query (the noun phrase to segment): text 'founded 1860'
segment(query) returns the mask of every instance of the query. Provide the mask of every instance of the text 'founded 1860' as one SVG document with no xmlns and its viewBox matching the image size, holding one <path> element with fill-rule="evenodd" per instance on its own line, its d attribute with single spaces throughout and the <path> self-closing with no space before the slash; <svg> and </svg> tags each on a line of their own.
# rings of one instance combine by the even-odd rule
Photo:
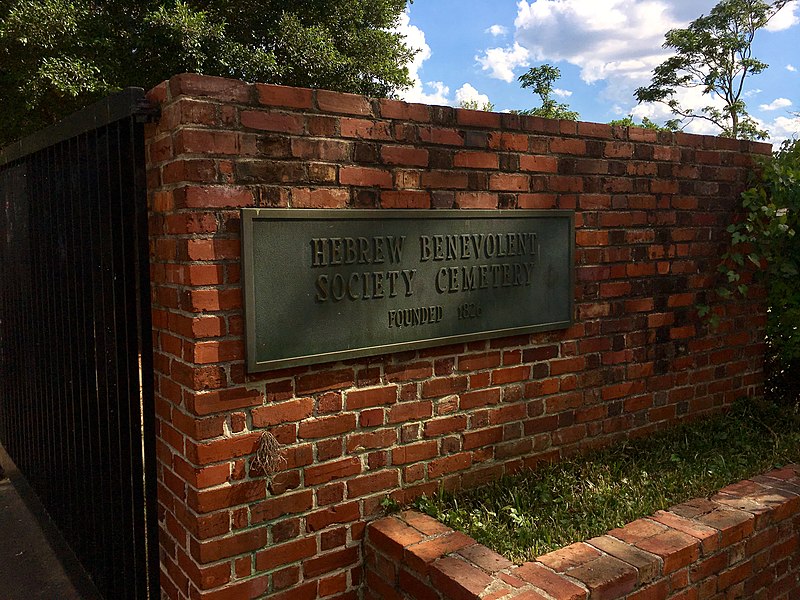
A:
<svg viewBox="0 0 800 600">
<path fill-rule="evenodd" d="M 248 370 L 256 371 L 357 357 L 570 326 L 572 320 L 573 216 L 570 211 L 375 211 L 353 210 L 326 211 L 242 209 L 242 229 Z"/>
</svg>

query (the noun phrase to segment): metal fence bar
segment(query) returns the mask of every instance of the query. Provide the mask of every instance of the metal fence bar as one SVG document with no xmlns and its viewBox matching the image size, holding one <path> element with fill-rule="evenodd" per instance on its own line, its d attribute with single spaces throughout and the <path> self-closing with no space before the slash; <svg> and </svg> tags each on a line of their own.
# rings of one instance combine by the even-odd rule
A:
<svg viewBox="0 0 800 600">
<path fill-rule="evenodd" d="M 0 283 L 0 442 L 30 483 L 60 531 L 105 597 L 138 599 L 159 597 L 155 469 L 155 435 L 143 122 L 152 114 L 144 108 L 142 90 L 128 90 L 76 115 L 57 126 L 0 151 L 0 259 L 6 276 Z"/>
</svg>

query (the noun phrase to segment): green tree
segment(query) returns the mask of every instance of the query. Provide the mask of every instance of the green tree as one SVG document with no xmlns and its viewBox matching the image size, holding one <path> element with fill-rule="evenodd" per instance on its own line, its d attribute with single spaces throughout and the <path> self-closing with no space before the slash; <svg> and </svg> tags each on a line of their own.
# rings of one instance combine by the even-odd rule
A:
<svg viewBox="0 0 800 600">
<path fill-rule="evenodd" d="M 459 107 L 462 108 L 472 110 L 479 110 L 483 111 L 490 112 L 494 111 L 495 105 L 490 101 L 483 103 L 479 103 L 478 100 L 473 99 L 471 100 L 463 100 L 459 103 Z"/>
<path fill-rule="evenodd" d="M 0 93 L 5 111 L 0 126 L 0 145 L 47 124 L 107 94 L 127 86 L 151 87 L 177 73 L 194 72 L 240 78 L 252 81 L 325 88 L 382 97 L 411 84 L 406 65 L 415 53 L 404 43 L 403 36 L 392 31 L 408 0 L 114 0 L 0 0 Z"/>
<path fill-rule="evenodd" d="M 628 114 L 625 118 L 613 120 L 609 122 L 609 125 L 623 127 L 637 127 L 659 131 L 666 131 L 670 132 L 675 131 L 676 127 L 671 127 L 667 125 L 663 126 L 659 125 L 647 117 L 643 117 L 641 123 L 636 123 L 632 115 Z"/>
<path fill-rule="evenodd" d="M 537 67 L 533 67 L 518 78 L 523 88 L 530 88 L 541 98 L 541 107 L 520 111 L 519 114 L 529 115 L 555 119 L 578 120 L 580 115 L 576 112 L 571 110 L 567 104 L 559 103 L 552 98 L 553 84 L 562 76 L 559 68 L 549 64 L 543 64 Z"/>
<path fill-rule="evenodd" d="M 765 26 L 776 12 L 786 4 L 786 0 L 770 3 L 759 0 L 722 0 L 708 13 L 691 22 L 687 28 L 670 30 L 665 37 L 664 48 L 672 50 L 676 53 L 655 68 L 650 86 L 637 88 L 634 95 L 639 102 L 659 102 L 667 105 L 677 119 L 668 123 L 668 127 L 676 126 L 683 121 L 702 119 L 719 127 L 722 136 L 746 139 L 765 139 L 767 135 L 748 114 L 744 100 L 745 83 L 748 78 L 761 72 L 769 66 L 753 56 L 752 44 L 757 31 Z M 700 89 L 702 94 L 721 101 L 722 107 L 711 105 L 696 110 L 682 105 L 676 97 L 678 89 Z"/>
<path fill-rule="evenodd" d="M 742 195 L 743 218 L 727 227 L 731 237 L 731 246 L 722 258 L 722 263 L 719 268 L 723 281 L 716 291 L 720 297 L 727 298 L 734 296 L 746 297 L 750 291 L 747 282 L 754 274 L 765 282 L 767 287 L 767 353 L 770 391 L 791 401 L 800 402 L 800 380 L 797 376 L 800 365 L 800 287 L 797 282 L 800 271 L 800 140 L 786 140 L 773 155 L 759 160 L 749 188 Z M 707 305 L 700 309 L 701 315 L 709 314 L 710 309 Z M 712 324 L 717 319 L 711 314 Z"/>
</svg>

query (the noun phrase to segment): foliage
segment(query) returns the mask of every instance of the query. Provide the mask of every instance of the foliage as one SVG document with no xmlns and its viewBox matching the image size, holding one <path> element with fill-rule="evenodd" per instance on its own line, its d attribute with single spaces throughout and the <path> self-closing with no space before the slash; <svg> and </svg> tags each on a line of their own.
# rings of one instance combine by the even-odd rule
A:
<svg viewBox="0 0 800 600">
<path fill-rule="evenodd" d="M 406 64 L 414 56 L 401 35 L 391 30 L 406 6 L 407 0 L 351 0 L 335 2 L 317 0 L 131 0 L 0 0 L 0 95 L 4 100 L 5 115 L 0 127 L 0 145 L 47 124 L 107 94 L 127 86 L 151 87 L 179 72 L 197 72 L 271 83 L 332 89 L 375 96 L 386 96 L 410 83 Z"/>
<path fill-rule="evenodd" d="M 765 139 L 767 135 L 748 114 L 744 100 L 746 78 L 762 72 L 769 65 L 753 57 L 752 46 L 755 35 L 786 2 L 781 1 L 770 4 L 761 0 L 721 0 L 708 14 L 691 22 L 687 28 L 670 30 L 665 37 L 664 47 L 676 53 L 654 69 L 651 85 L 637 89 L 634 94 L 639 102 L 659 102 L 667 105 L 678 118 L 668 123 L 668 127 L 677 126 L 684 120 L 703 119 L 719 127 L 722 136 L 745 139 Z M 676 95 L 679 89 L 699 89 L 713 101 L 709 105 L 697 110 L 682 106 Z"/>
<path fill-rule="evenodd" d="M 672 132 L 676 130 L 676 127 L 663 126 L 659 125 L 651 120 L 647 117 L 643 117 L 641 123 L 636 123 L 632 115 L 627 115 L 625 118 L 612 120 L 609 124 L 613 126 L 626 127 L 638 127 L 657 131 Z"/>
<path fill-rule="evenodd" d="M 483 111 L 490 112 L 494 111 L 495 106 L 492 102 L 488 101 L 484 103 L 480 104 L 477 100 L 474 99 L 470 100 L 463 100 L 459 103 L 459 107 L 464 109 L 475 110 L 479 110 Z"/>
<path fill-rule="evenodd" d="M 800 140 L 785 141 L 773 156 L 760 160 L 751 187 L 742 193 L 742 203 L 745 213 L 742 220 L 729 226 L 728 231 L 731 235 L 731 247 L 724 255 L 719 269 L 724 278 L 717 290 L 718 295 L 725 298 L 735 295 L 746 296 L 749 290 L 744 282 L 749 271 L 755 270 L 758 275 L 766 277 L 768 314 L 767 335 L 773 384 L 779 393 L 790 396 L 793 401 L 800 399 L 800 384 L 797 380 L 797 369 L 800 365 L 800 287 L 797 282 L 800 271 Z"/>
<path fill-rule="evenodd" d="M 572 543 L 603 534 L 610 529 L 692 498 L 704 496 L 724 486 L 784 464 L 800 460 L 800 414 L 796 408 L 791 412 L 770 403 L 749 401 L 737 404 L 729 414 L 677 428 L 649 437 L 626 442 L 591 455 L 576 457 L 507 478 L 484 487 L 454 495 L 445 493 L 417 500 L 416 507 L 452 527 L 461 530 L 510 559 L 522 562 Z"/>
<path fill-rule="evenodd" d="M 553 84 L 561 77 L 560 68 L 547 64 L 543 64 L 537 67 L 533 67 L 518 78 L 523 88 L 530 88 L 541 98 L 541 107 L 520 111 L 519 114 L 555 119 L 562 119 L 575 121 L 579 119 L 579 113 L 570 110 L 567 104 L 556 102 L 551 96 L 553 92 Z"/>
</svg>

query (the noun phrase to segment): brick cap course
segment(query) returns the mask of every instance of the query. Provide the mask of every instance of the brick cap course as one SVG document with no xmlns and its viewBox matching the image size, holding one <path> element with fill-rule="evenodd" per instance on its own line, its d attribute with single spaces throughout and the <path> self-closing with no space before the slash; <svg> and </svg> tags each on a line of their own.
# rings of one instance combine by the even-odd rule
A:
<svg viewBox="0 0 800 600">
<path fill-rule="evenodd" d="M 412 578 L 435 598 L 454 600 L 490 598 L 494 600 L 555 599 L 613 600 L 619 598 L 667 598 L 684 590 L 693 598 L 693 586 L 715 587 L 721 593 L 737 584 L 753 591 L 769 590 L 774 583 L 753 570 L 755 584 L 746 579 L 754 555 L 773 557 L 777 547 L 788 546 L 797 554 L 797 532 L 791 533 L 788 540 L 771 548 L 755 544 L 752 557 L 725 547 L 734 540 L 748 542 L 760 532 L 751 526 L 759 517 L 762 528 L 774 526 L 791 531 L 795 529 L 800 511 L 800 465 L 789 466 L 723 488 L 709 500 L 696 499 L 633 522 L 604 536 L 571 545 L 521 565 L 516 565 L 464 535 L 454 531 L 424 514 L 409 511 L 377 520 L 367 526 L 366 565 L 378 554 L 387 556 L 397 563 L 394 581 L 381 581 L 399 591 L 398 598 L 407 598 L 403 591 L 419 592 L 421 588 L 406 590 L 401 583 Z M 367 598 L 372 591 L 367 577 Z M 736 509 L 730 506 L 735 498 Z"/>
</svg>

